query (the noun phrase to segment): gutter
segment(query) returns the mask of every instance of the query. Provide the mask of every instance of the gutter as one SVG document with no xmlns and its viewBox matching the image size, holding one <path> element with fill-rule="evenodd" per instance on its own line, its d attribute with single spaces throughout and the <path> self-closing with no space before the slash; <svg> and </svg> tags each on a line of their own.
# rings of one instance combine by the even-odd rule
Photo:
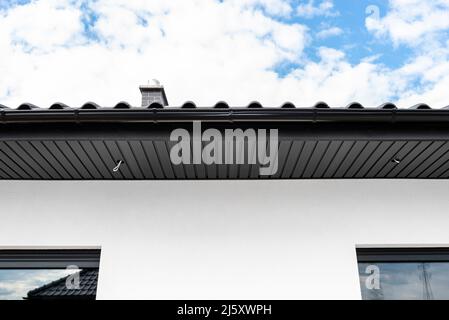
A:
<svg viewBox="0 0 449 320">
<path fill-rule="evenodd" d="M 327 122 L 374 123 L 418 122 L 423 123 L 449 123 L 449 109 L 353 109 L 331 108 L 327 109 L 315 108 L 233 108 L 226 109 L 210 108 L 170 108 L 133 108 L 125 109 L 109 108 L 87 109 L 64 109 L 60 110 L 35 108 L 29 110 L 7 109 L 0 109 L 0 123 L 6 124 L 11 123 L 124 123 L 177 123 L 197 121 L 230 123 L 239 122 L 283 122 L 294 123 L 298 122 L 315 123 Z"/>
</svg>

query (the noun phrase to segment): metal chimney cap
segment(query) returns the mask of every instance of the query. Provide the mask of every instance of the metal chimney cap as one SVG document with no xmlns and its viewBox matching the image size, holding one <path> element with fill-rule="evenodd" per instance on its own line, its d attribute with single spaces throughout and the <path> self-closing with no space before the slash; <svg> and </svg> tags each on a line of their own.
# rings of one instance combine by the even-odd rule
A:
<svg viewBox="0 0 449 320">
<path fill-rule="evenodd" d="M 156 79 L 152 79 L 151 81 L 148 81 L 148 84 L 142 85 L 139 86 L 140 89 L 157 89 L 162 88 L 165 86 L 161 85 L 160 81 Z"/>
</svg>

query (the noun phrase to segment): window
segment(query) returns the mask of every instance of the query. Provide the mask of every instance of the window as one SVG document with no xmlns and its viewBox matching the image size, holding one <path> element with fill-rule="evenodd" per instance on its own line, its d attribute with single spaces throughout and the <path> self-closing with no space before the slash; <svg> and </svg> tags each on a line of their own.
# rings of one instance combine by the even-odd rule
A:
<svg viewBox="0 0 449 320">
<path fill-rule="evenodd" d="M 449 299 L 449 248 L 437 247 L 430 248 L 357 248 L 358 267 L 362 297 L 363 300 L 432 300 Z"/>
<path fill-rule="evenodd" d="M 63 299 L 92 300 L 96 298 L 100 256 L 100 248 L 88 248 L 86 249 L 0 249 L 0 300 L 58 300 Z"/>
</svg>

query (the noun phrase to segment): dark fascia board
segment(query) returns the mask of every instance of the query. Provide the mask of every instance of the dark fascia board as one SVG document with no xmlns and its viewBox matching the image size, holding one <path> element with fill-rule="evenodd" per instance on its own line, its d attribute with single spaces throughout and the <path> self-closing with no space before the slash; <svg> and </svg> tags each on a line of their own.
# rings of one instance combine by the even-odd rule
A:
<svg viewBox="0 0 449 320">
<path fill-rule="evenodd" d="M 0 123 L 73 123 L 96 122 L 110 123 L 131 122 L 160 122 L 173 123 L 197 121 L 212 122 L 307 122 L 315 123 L 322 122 L 358 122 L 362 123 L 371 122 L 395 123 L 402 122 L 428 122 L 432 123 L 441 122 L 445 123 L 449 122 L 449 110 L 439 109 L 424 110 L 420 109 L 342 109 L 333 108 L 327 109 L 298 108 L 294 109 L 290 108 L 231 108 L 227 109 L 213 108 L 199 108 L 191 109 L 171 108 L 157 109 L 136 108 L 126 109 L 102 108 L 92 110 L 88 109 L 68 109 L 60 110 L 38 109 L 27 110 L 7 109 L 0 111 Z"/>
<path fill-rule="evenodd" d="M 329 139 L 333 140 L 344 139 L 383 140 L 449 140 L 449 127 L 443 123 L 425 123 L 418 125 L 411 123 L 353 123 L 349 125 L 344 123 L 323 122 L 317 123 L 294 123 L 282 122 L 278 123 L 260 122 L 218 123 L 211 122 L 202 124 L 202 129 L 214 128 L 220 130 L 239 128 L 245 130 L 249 128 L 266 129 L 278 129 L 279 139 L 283 140 L 306 139 L 304 140 Z M 85 139 L 89 140 L 100 139 L 134 139 L 169 140 L 171 131 L 178 128 L 183 128 L 191 132 L 192 128 L 192 122 L 178 123 L 97 123 L 92 122 L 83 124 L 63 123 L 54 123 L 50 125 L 45 123 L 11 124 L 0 125 L 0 133 L 3 141 L 60 139 L 64 140 L 77 139 Z"/>
<path fill-rule="evenodd" d="M 20 249 L 0 249 L 0 269 L 64 269 L 70 266 L 76 266 L 82 269 L 85 268 L 99 268 L 101 249 Z"/>
<path fill-rule="evenodd" d="M 394 248 L 390 247 L 386 248 L 356 248 L 358 263 L 390 263 L 395 262 L 399 263 L 414 262 L 449 262 L 449 247 L 429 247 L 407 248 Z"/>
</svg>

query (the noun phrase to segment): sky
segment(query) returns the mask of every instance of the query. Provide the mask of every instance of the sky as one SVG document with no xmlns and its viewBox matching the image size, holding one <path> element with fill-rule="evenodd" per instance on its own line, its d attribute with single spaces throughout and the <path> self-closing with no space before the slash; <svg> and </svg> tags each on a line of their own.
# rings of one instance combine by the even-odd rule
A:
<svg viewBox="0 0 449 320">
<path fill-rule="evenodd" d="M 15 108 L 26 101 L 46 108 L 55 102 L 63 102 L 76 108 L 91 100 L 103 106 L 113 106 L 124 99 L 133 105 L 140 105 L 139 85 L 156 78 L 165 86 L 170 105 L 177 106 L 190 99 L 200 106 L 210 106 L 223 99 L 233 106 L 245 106 L 254 99 L 266 106 L 279 106 L 288 100 L 301 107 L 309 107 L 322 100 L 335 107 L 342 107 L 354 101 L 373 107 L 388 101 L 394 102 L 400 107 L 409 107 L 419 102 L 438 108 L 449 105 L 447 94 L 449 83 L 449 0 L 418 1 L 414 0 L 220 0 L 0 0 L 0 104 Z"/>
</svg>

